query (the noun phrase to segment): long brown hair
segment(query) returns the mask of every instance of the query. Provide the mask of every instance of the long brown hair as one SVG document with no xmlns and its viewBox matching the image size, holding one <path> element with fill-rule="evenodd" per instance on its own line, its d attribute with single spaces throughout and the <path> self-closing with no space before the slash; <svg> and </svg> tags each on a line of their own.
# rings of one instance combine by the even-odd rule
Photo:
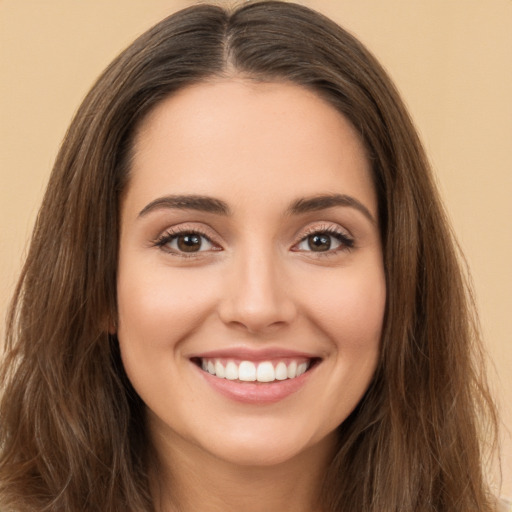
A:
<svg viewBox="0 0 512 512">
<path fill-rule="evenodd" d="M 326 475 L 323 496 L 325 511 L 362 512 L 404 511 L 471 512 L 492 510 L 483 472 L 482 440 L 496 428 L 495 410 L 486 386 L 474 308 L 454 242 L 420 142 L 404 106 L 386 73 L 359 41 L 331 21 L 303 6 L 272 1 L 246 4 L 232 11 L 206 5 L 191 7 L 169 17 L 141 36 L 106 69 L 81 105 L 61 146 L 34 230 L 30 250 L 16 290 L 8 320 L 6 352 L 1 375 L 3 396 L 0 407 L 0 504 L 10 510 L 61 511 L 65 510 L 152 511 L 148 480 L 148 444 L 144 424 L 144 406 L 124 375 L 115 336 L 108 334 L 108 325 L 116 319 L 116 271 L 120 196 L 129 178 L 131 141 L 135 129 L 148 111 L 175 90 L 218 76 L 244 76 L 253 80 L 293 82 L 317 92 L 350 121 L 362 138 L 372 165 L 378 200 L 388 294 L 379 365 L 365 397 L 339 429 L 339 448 Z"/>
</svg>

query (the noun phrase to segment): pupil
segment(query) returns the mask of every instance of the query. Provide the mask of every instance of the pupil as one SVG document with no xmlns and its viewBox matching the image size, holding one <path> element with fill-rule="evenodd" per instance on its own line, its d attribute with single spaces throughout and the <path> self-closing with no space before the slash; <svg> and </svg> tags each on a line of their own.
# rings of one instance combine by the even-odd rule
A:
<svg viewBox="0 0 512 512">
<path fill-rule="evenodd" d="M 181 251 L 186 252 L 195 252 L 199 250 L 201 246 L 201 238 L 197 235 L 192 234 L 190 235 L 183 235 L 178 238 L 178 246 Z"/>
<path fill-rule="evenodd" d="M 325 251 L 329 250 L 331 245 L 330 238 L 328 235 L 320 235 L 316 234 L 308 237 L 308 244 L 311 250 L 316 251 Z"/>
</svg>

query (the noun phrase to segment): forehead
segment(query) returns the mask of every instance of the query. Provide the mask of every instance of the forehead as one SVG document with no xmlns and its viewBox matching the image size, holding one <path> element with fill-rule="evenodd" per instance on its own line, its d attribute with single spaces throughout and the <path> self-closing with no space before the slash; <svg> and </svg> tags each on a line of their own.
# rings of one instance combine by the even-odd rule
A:
<svg viewBox="0 0 512 512">
<path fill-rule="evenodd" d="M 283 201 L 292 197 L 331 192 L 334 184 L 346 189 L 337 192 L 362 194 L 373 214 L 376 208 L 369 164 L 360 138 L 350 123 L 331 105 L 310 90 L 291 83 L 264 83 L 240 79 L 205 82 L 184 88 L 157 105 L 139 126 L 134 141 L 131 175 L 128 192 L 134 190 L 148 201 L 161 192 L 180 194 L 192 193 L 214 195 L 218 197 L 234 192 L 237 198 L 249 189 L 255 194 L 268 195 L 270 189 L 281 194 Z"/>
</svg>

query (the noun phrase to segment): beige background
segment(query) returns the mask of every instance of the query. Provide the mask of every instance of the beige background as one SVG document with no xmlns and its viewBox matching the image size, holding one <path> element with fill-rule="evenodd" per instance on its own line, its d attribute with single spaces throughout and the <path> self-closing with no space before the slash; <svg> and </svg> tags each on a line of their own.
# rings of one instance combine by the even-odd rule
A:
<svg viewBox="0 0 512 512">
<path fill-rule="evenodd" d="M 512 430 L 512 56 L 512 0 L 313 0 L 302 2 L 327 14 L 361 38 L 385 65 L 401 91 L 413 115 L 437 173 L 440 187 L 473 274 L 485 339 L 495 366 L 493 381 L 505 424 Z M 20 266 L 34 219 L 58 146 L 72 115 L 94 79 L 113 57 L 137 35 L 169 13 L 195 2 L 180 0 L 0 0 L 0 314 L 2 318 Z M 503 495 L 512 496 L 512 443 L 509 434 L 503 434 Z"/>
</svg>

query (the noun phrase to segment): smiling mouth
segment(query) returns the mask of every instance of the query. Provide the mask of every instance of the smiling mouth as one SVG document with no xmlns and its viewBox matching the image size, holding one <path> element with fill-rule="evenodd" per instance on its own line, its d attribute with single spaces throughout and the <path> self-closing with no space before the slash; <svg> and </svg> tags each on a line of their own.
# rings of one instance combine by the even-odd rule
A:
<svg viewBox="0 0 512 512">
<path fill-rule="evenodd" d="M 292 380 L 299 377 L 308 371 L 321 360 L 318 358 L 292 358 L 284 360 L 270 361 L 270 360 L 255 362 L 248 360 L 238 360 L 222 358 L 201 358 L 197 357 L 192 359 L 194 363 L 207 373 L 220 379 L 242 382 L 251 382 L 270 383 L 278 381 Z"/>
</svg>

